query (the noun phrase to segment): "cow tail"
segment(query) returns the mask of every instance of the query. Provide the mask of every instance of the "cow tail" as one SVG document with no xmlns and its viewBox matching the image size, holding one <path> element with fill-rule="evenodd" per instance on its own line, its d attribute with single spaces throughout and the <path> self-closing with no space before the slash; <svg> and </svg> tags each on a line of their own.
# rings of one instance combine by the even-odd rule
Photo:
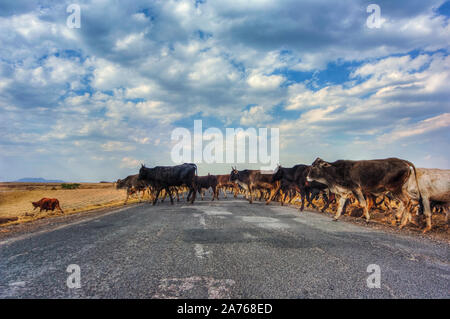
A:
<svg viewBox="0 0 450 319">
<path fill-rule="evenodd" d="M 418 192 L 419 194 L 419 213 L 421 216 L 424 212 L 424 208 L 423 201 L 419 186 L 416 169 L 414 164 L 408 161 L 406 161 L 413 169 Z"/>
</svg>

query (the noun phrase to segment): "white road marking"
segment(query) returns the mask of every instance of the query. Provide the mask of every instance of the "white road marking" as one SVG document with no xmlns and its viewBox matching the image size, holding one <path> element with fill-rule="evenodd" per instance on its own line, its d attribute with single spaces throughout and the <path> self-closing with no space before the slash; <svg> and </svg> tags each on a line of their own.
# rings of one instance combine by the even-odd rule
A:
<svg viewBox="0 0 450 319">
<path fill-rule="evenodd" d="M 205 251 L 202 244 L 195 244 L 194 247 L 196 257 L 200 259 L 203 259 L 211 253 L 210 251 Z"/>
<path fill-rule="evenodd" d="M 161 280 L 156 292 L 152 297 L 153 298 L 172 299 L 185 298 L 190 295 L 190 291 L 197 287 L 206 287 L 208 291 L 208 299 L 218 299 L 231 298 L 231 288 L 235 285 L 235 281 L 230 279 L 216 279 L 211 277 L 191 276 L 193 277 L 181 278 L 166 278 Z M 202 289 L 196 289 L 197 291 Z"/>
<path fill-rule="evenodd" d="M 205 228 L 206 228 L 206 223 L 204 215 L 195 213 L 193 215 L 194 217 L 198 217 L 199 219 L 199 221 L 202 227 Z"/>
<path fill-rule="evenodd" d="M 25 284 L 27 284 L 23 281 L 19 281 L 15 282 L 9 283 L 9 286 L 12 287 L 25 287 Z"/>
<path fill-rule="evenodd" d="M 243 235 L 244 238 L 247 239 L 254 239 L 258 238 L 258 237 L 246 232 L 244 232 Z"/>
<path fill-rule="evenodd" d="M 205 218 L 202 214 L 199 218 L 199 220 L 200 224 L 204 227 L 206 227 L 206 223 Z"/>
</svg>

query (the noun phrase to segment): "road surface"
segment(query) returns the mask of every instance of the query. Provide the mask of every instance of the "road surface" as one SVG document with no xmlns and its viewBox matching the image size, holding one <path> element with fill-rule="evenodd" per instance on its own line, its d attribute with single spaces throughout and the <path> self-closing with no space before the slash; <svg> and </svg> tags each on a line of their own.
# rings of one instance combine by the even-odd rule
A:
<svg viewBox="0 0 450 319">
<path fill-rule="evenodd" d="M 0 241 L 0 298 L 213 298 L 450 298 L 450 281 L 449 244 L 426 239 L 384 231 L 343 221 L 333 222 L 329 215 L 312 212 L 299 213 L 294 207 L 281 207 L 277 202 L 267 206 L 258 202 L 251 205 L 240 198 L 216 201 L 198 201 L 193 205 L 178 202 L 173 206 L 166 202 L 153 206 L 146 203 L 122 208 L 58 225 L 49 226 L 29 234 L 13 236 Z M 78 265 L 79 270 L 72 268 L 67 272 L 68 265 Z M 79 284 L 81 288 L 68 288 L 68 276 L 70 287 Z"/>
</svg>

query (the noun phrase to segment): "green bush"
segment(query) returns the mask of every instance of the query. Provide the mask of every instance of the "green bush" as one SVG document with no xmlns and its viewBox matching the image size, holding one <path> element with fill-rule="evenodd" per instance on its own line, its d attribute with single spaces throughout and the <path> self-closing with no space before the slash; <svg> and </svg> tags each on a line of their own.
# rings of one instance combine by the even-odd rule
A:
<svg viewBox="0 0 450 319">
<path fill-rule="evenodd" d="M 82 184 L 76 183 L 68 184 L 64 183 L 62 185 L 61 183 L 61 188 L 64 189 L 75 189 L 80 188 L 78 187 Z"/>
</svg>

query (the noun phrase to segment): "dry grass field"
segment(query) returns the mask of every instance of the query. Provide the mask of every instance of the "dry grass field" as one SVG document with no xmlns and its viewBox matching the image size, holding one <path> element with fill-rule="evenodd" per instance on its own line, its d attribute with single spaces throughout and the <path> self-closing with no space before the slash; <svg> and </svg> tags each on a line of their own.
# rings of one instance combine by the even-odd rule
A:
<svg viewBox="0 0 450 319">
<path fill-rule="evenodd" d="M 2 224 L 7 225 L 31 221 L 55 215 L 62 215 L 59 211 L 39 212 L 39 208 L 33 210 L 32 201 L 37 201 L 44 197 L 58 199 L 61 207 L 65 214 L 71 214 L 84 211 L 106 207 L 118 206 L 123 204 L 126 196 L 126 190 L 115 190 L 113 183 L 81 183 L 78 189 L 62 189 L 61 183 L 16 183 L 4 182 L 0 184 L 0 218 L 9 218 L 18 217 L 17 220 Z M 128 200 L 131 203 L 137 200 L 133 197 Z"/>
</svg>

